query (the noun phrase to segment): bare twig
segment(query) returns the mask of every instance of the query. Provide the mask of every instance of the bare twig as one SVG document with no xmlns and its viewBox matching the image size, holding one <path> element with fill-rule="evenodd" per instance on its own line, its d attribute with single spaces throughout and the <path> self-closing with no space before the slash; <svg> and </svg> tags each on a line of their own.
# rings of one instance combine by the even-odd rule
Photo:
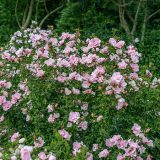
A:
<svg viewBox="0 0 160 160">
<path fill-rule="evenodd" d="M 125 19 L 125 9 L 126 8 L 122 7 L 122 5 L 118 5 L 119 13 L 119 15 L 120 23 L 122 27 L 129 36 L 131 35 L 130 32 L 129 26 L 128 25 Z M 122 2 L 123 1 L 119 0 L 118 4 L 121 4 Z"/>
<path fill-rule="evenodd" d="M 133 25 L 131 33 L 133 36 L 136 29 L 138 17 L 139 13 L 142 0 L 139 0 L 139 1 L 136 12 Z"/>
<path fill-rule="evenodd" d="M 144 40 L 145 32 L 146 28 L 147 16 L 147 11 L 145 11 L 145 13 L 142 27 L 141 41 L 142 43 Z"/>
<path fill-rule="evenodd" d="M 44 0 L 44 4 L 46 12 L 49 13 L 48 8 L 47 10 L 46 0 Z"/>
<path fill-rule="evenodd" d="M 38 19 L 38 10 L 39 4 L 39 0 L 37 0 L 36 7 L 36 9 L 35 19 L 36 23 Z"/>
<path fill-rule="evenodd" d="M 130 30 L 128 25 L 125 19 L 124 14 L 124 10 L 120 5 L 119 8 L 119 16 L 121 25 L 128 35 L 130 35 Z"/>
<path fill-rule="evenodd" d="M 54 13 L 63 8 L 63 5 L 55 9 L 46 15 L 42 20 L 39 25 L 39 27 L 41 27 L 47 18 L 53 14 Z"/>
<path fill-rule="evenodd" d="M 121 4 L 122 3 L 117 2 L 114 0 L 112 0 L 113 3 L 119 7 L 125 7 L 129 5 L 134 1 L 132 0 L 130 2 Z"/>
<path fill-rule="evenodd" d="M 29 5 L 27 0 L 27 2 L 26 7 L 24 12 L 22 22 L 22 27 L 25 23 L 28 11 Z"/>
<path fill-rule="evenodd" d="M 134 23 L 134 19 L 128 10 L 126 12 L 128 17 L 132 23 Z"/>
<path fill-rule="evenodd" d="M 17 12 L 18 4 L 18 0 L 16 1 L 15 10 L 15 14 L 16 20 L 18 24 L 19 28 L 21 28 L 21 27 L 18 17 Z"/>
<path fill-rule="evenodd" d="M 30 4 L 27 18 L 23 26 L 22 25 L 22 29 L 26 29 L 28 26 L 32 16 L 32 13 L 34 4 L 34 0 L 31 0 Z"/>
<path fill-rule="evenodd" d="M 158 9 L 158 10 L 152 13 L 152 14 L 148 16 L 147 21 L 150 19 L 159 12 L 160 12 L 160 9 Z"/>
</svg>

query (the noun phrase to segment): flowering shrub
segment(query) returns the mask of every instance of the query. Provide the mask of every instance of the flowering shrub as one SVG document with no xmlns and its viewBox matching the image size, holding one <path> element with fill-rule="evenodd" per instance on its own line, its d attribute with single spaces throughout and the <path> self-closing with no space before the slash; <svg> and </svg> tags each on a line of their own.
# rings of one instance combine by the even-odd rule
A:
<svg viewBox="0 0 160 160">
<path fill-rule="evenodd" d="M 7 160 L 9 159 L 14 160 L 20 159 L 25 160 L 35 159 L 44 160 L 68 159 L 73 160 L 84 159 L 88 160 L 106 158 L 121 160 L 127 159 L 140 160 L 145 159 L 150 160 L 156 151 L 157 144 L 154 146 L 154 141 L 147 137 L 156 137 L 157 130 L 160 126 L 158 121 L 159 108 L 147 108 L 147 102 L 150 106 L 150 95 L 142 102 L 139 98 L 143 98 L 143 93 L 147 92 L 152 93 L 154 98 L 160 93 L 158 88 L 160 83 L 158 79 L 153 77 L 149 70 L 140 69 L 139 62 L 141 55 L 133 45 L 126 46 L 125 42 L 111 38 L 107 42 L 103 42 L 95 36 L 86 40 L 81 40 L 79 33 L 72 34 L 64 33 L 60 36 L 50 31 L 32 27 L 22 32 L 18 31 L 12 36 L 8 45 L 1 55 L 0 70 L 0 126 L 0 136 L 1 140 L 0 147 L 0 158 Z M 155 127 L 155 136 L 149 132 L 151 127 L 146 120 L 154 112 L 155 116 L 153 120 L 157 121 Z M 136 123 L 141 123 L 146 130 L 144 134 L 140 126 Z M 154 104 L 158 104 L 160 99 L 154 99 Z M 135 105 L 136 102 L 141 108 L 141 109 Z M 143 119 L 142 115 L 147 117 Z"/>
</svg>

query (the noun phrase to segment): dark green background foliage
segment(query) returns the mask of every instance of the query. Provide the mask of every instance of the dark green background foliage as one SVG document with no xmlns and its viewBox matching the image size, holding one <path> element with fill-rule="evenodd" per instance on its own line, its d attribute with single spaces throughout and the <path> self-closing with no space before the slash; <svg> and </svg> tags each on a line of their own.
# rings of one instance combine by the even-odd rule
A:
<svg viewBox="0 0 160 160">
<path fill-rule="evenodd" d="M 123 28 L 121 27 L 118 12 L 118 7 L 110 0 L 68 0 L 70 1 L 62 0 L 59 1 L 55 0 L 54 2 L 51 0 L 35 0 L 35 3 L 33 7 L 33 12 L 30 20 L 37 20 L 39 23 L 43 18 L 44 16 L 54 9 L 62 5 L 64 5 L 62 9 L 56 12 L 47 18 L 43 25 L 44 29 L 49 25 L 53 25 L 55 29 L 59 32 L 63 32 L 65 31 L 70 32 L 74 32 L 78 29 L 84 38 L 95 35 L 102 39 L 107 39 L 112 36 L 116 36 L 122 38 L 130 43 L 130 37 L 125 33 Z M 152 62 L 152 68 L 156 73 L 160 73 L 160 64 L 159 66 L 160 56 L 160 11 L 150 19 L 146 26 L 146 29 L 144 41 L 137 43 L 137 46 L 142 53 L 143 59 L 142 64 L 148 65 Z M 16 0 L 11 1 L 9 0 L 0 0 L 0 37 L 1 47 L 9 38 L 10 34 L 19 29 L 15 16 L 15 10 Z M 137 36 L 140 40 L 141 27 L 146 8 L 147 8 L 147 13 L 148 15 L 152 13 L 160 8 L 160 0 L 149 0 L 147 1 L 142 1 L 140 10 L 137 21 L 138 22 L 137 29 L 135 35 L 136 38 Z M 30 0 L 21 0 L 18 2 L 17 13 L 20 22 L 22 20 L 24 9 L 27 3 L 29 4 Z M 134 1 L 129 7 L 129 14 L 134 18 L 138 1 Z M 126 12 L 126 19 L 129 26 L 131 27 L 133 22 L 129 20 Z M 36 5 L 39 1 L 37 17 L 36 19 Z"/>
</svg>

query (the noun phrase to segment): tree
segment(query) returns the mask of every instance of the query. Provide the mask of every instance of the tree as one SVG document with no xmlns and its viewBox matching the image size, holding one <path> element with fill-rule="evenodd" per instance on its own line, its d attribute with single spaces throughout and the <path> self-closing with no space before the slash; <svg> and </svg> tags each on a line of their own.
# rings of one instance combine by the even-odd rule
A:
<svg viewBox="0 0 160 160">
<path fill-rule="evenodd" d="M 149 5 L 149 0 L 137 0 L 139 1 L 129 0 L 127 3 L 126 0 L 112 0 L 113 4 L 118 8 L 119 17 L 121 26 L 129 37 L 131 37 L 132 41 L 134 41 L 137 32 L 137 28 L 140 29 L 141 27 L 141 34 L 140 38 L 142 42 L 144 41 L 145 33 L 147 25 L 151 19 L 155 17 L 154 16 L 160 13 L 160 2 L 157 1 L 156 3 L 158 7 L 152 11 L 153 10 L 152 8 L 153 4 L 151 5 Z M 130 12 L 131 11 L 133 12 Z"/>
<path fill-rule="evenodd" d="M 18 12 L 19 0 L 16 0 L 15 7 L 15 15 L 17 23 L 20 29 L 26 29 L 29 25 L 31 21 L 32 20 L 33 20 L 37 21 L 39 26 L 41 27 L 44 23 L 49 17 L 50 16 L 56 12 L 62 9 L 64 6 L 66 2 L 64 1 L 60 1 L 54 5 L 51 11 L 48 11 L 46 3 L 50 4 L 54 3 L 52 1 L 48 0 L 28 0 L 25 2 L 24 0 L 25 8 L 22 18 L 18 16 Z M 38 23 L 39 10 L 42 10 L 42 8 L 44 12 L 47 11 L 47 14 L 45 14 L 44 18 L 42 18 Z"/>
</svg>

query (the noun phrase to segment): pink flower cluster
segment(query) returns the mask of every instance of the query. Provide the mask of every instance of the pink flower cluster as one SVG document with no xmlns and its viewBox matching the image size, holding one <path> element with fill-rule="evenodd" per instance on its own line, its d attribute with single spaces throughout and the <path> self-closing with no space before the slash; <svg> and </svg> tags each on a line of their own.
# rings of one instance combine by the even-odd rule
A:
<svg viewBox="0 0 160 160">
<path fill-rule="evenodd" d="M 120 149 L 125 153 L 118 155 L 117 160 L 122 160 L 128 157 L 128 158 L 139 159 L 137 160 L 142 160 L 142 158 L 138 155 L 143 155 L 141 154 L 145 153 L 145 145 L 147 145 L 149 147 L 153 147 L 153 142 L 152 140 L 148 140 L 148 138 L 144 136 L 144 135 L 141 130 L 141 128 L 138 124 L 134 124 L 134 126 L 132 128 L 133 133 L 139 138 L 138 140 L 134 141 L 130 139 L 129 140 L 125 140 L 120 136 L 122 135 L 114 135 L 112 138 L 106 139 L 106 146 L 110 148 L 114 147 L 115 146 L 119 149 Z"/>
<path fill-rule="evenodd" d="M 75 156 L 79 153 L 81 153 L 82 148 L 86 148 L 88 152 L 86 154 L 86 160 L 93 160 L 95 154 L 99 158 L 108 158 L 112 153 L 111 149 L 121 150 L 117 156 L 117 160 L 123 160 L 127 158 L 135 160 L 142 160 L 141 156 L 144 154 L 147 147 L 153 147 L 153 141 L 147 138 L 141 130 L 141 127 L 136 123 L 132 128 L 135 139 L 124 140 L 121 135 L 114 135 L 112 138 L 106 139 L 106 146 L 103 148 L 101 144 L 93 143 L 92 151 L 80 140 L 72 138 L 78 134 L 73 135 L 72 130 L 73 128 L 79 131 L 87 132 L 90 122 L 87 118 L 91 115 L 93 122 L 101 122 L 105 118 L 102 112 L 100 116 L 90 112 L 88 103 L 94 102 L 94 97 L 108 97 L 113 96 L 117 102 L 116 109 L 119 110 L 128 106 L 128 104 L 125 99 L 125 94 L 129 94 L 130 90 L 136 92 L 143 86 L 154 88 L 158 87 L 160 85 L 160 81 L 156 78 L 151 82 L 153 76 L 151 72 L 147 69 L 144 77 L 141 77 L 140 72 L 139 62 L 141 55 L 133 45 L 126 46 L 124 41 L 111 38 L 105 43 L 96 37 L 82 41 L 77 33 L 73 34 L 63 32 L 61 36 L 53 36 L 52 32 L 38 28 L 30 28 L 21 32 L 19 31 L 15 33 L 7 47 L 0 56 L 0 79 L 0 105 L 2 112 L 0 116 L 0 123 L 3 124 L 6 119 L 6 111 L 13 107 L 21 107 L 20 110 L 26 117 L 27 122 L 32 120 L 29 113 L 33 106 L 29 96 L 30 94 L 30 90 L 29 86 L 32 86 L 32 79 L 37 80 L 36 83 L 48 81 L 48 85 L 45 86 L 49 88 L 53 82 L 55 93 L 66 98 L 66 106 L 69 99 L 72 99 L 73 104 L 77 106 L 73 109 L 69 109 L 67 115 L 62 115 L 59 111 L 57 112 L 56 108 L 60 109 L 62 106 L 50 104 L 44 109 L 48 110 L 46 121 L 50 123 L 50 126 L 54 125 L 56 121 L 61 120 L 62 116 L 67 117 L 66 122 L 68 124 L 62 126 L 58 126 L 58 132 L 61 137 L 71 143 L 73 142 L 73 149 L 71 155 Z M 49 153 L 45 147 L 45 143 L 42 137 L 34 138 L 33 146 L 28 146 L 24 144 L 25 139 L 19 137 L 23 136 L 19 132 L 15 132 L 9 137 L 11 142 L 17 147 L 10 154 L 11 160 L 18 160 L 16 159 L 29 160 L 33 158 L 32 154 L 36 153 L 36 157 L 41 160 L 56 160 L 56 156 L 52 153 Z M 7 135 L 7 129 L 2 127 L 0 135 Z M 24 100 L 26 105 L 23 109 L 19 104 Z M 149 154 L 147 160 L 152 159 Z M 87 98 L 90 102 L 85 102 Z M 41 118 L 45 117 L 43 113 Z"/>
<path fill-rule="evenodd" d="M 67 127 L 72 127 L 73 124 L 76 124 L 79 129 L 82 130 L 87 130 L 88 126 L 88 122 L 86 120 L 88 113 L 88 104 L 87 102 L 83 102 L 79 101 L 78 104 L 78 106 L 79 104 L 81 108 L 81 112 L 75 112 L 71 111 L 69 114 L 68 122 Z"/>
<path fill-rule="evenodd" d="M 25 93 L 20 87 L 18 91 L 15 91 L 10 97 L 9 95 L 11 91 L 8 89 L 11 89 L 12 85 L 11 82 L 1 81 L 0 82 L 0 87 L 2 95 L 0 95 L 0 107 L 1 105 L 4 111 L 8 111 L 12 106 L 18 104 L 18 103 L 21 99 L 22 95 L 22 92 L 21 94 L 20 91 L 23 92 L 23 95 L 25 95 Z"/>
<path fill-rule="evenodd" d="M 60 114 L 56 112 L 54 113 L 53 114 L 54 108 L 54 106 L 53 105 L 49 104 L 47 108 L 48 108 L 48 113 L 51 113 L 48 118 L 48 122 L 50 123 L 54 123 L 56 119 L 60 117 Z M 55 106 L 56 107 L 57 107 L 57 103 Z"/>
<path fill-rule="evenodd" d="M 40 78 L 44 78 L 50 69 L 50 73 L 54 73 L 53 78 L 56 84 L 57 80 L 67 86 L 64 89 L 64 94 L 69 95 L 90 94 L 95 95 L 96 88 L 101 88 L 101 94 L 112 95 L 116 96 L 121 95 L 120 100 L 118 97 L 118 103 L 116 107 L 117 109 L 121 109 L 127 106 L 127 103 L 123 97 L 122 98 L 123 94 L 127 93 L 130 86 L 133 89 L 131 90 L 138 91 L 140 86 L 146 84 L 146 81 L 139 77 L 138 73 L 140 69 L 138 64 L 140 59 L 141 55 L 133 45 L 126 47 L 125 42 L 121 40 L 117 40 L 114 38 L 110 38 L 108 42 L 104 44 L 99 38 L 95 37 L 96 38 L 87 39 L 85 42 L 80 40 L 79 34 L 62 33 L 62 35 L 58 37 L 57 36 L 53 36 L 51 31 L 43 30 L 36 28 L 29 28 L 22 33 L 20 32 L 16 32 L 11 39 L 11 42 L 8 50 L 4 51 L 2 55 L 2 59 L 10 61 L 13 63 L 21 63 L 22 61 L 27 62 L 22 64 L 26 70 L 29 70 L 33 76 Z M 16 44 L 18 47 L 22 42 L 22 38 L 26 39 L 27 46 L 19 47 L 16 48 Z M 151 79 L 152 75 L 147 69 L 146 74 Z M 22 73 L 21 69 L 19 72 Z"/>
<path fill-rule="evenodd" d="M 58 131 L 59 133 L 64 139 L 69 140 L 70 140 L 71 136 L 66 130 L 63 129 Z"/>
</svg>

